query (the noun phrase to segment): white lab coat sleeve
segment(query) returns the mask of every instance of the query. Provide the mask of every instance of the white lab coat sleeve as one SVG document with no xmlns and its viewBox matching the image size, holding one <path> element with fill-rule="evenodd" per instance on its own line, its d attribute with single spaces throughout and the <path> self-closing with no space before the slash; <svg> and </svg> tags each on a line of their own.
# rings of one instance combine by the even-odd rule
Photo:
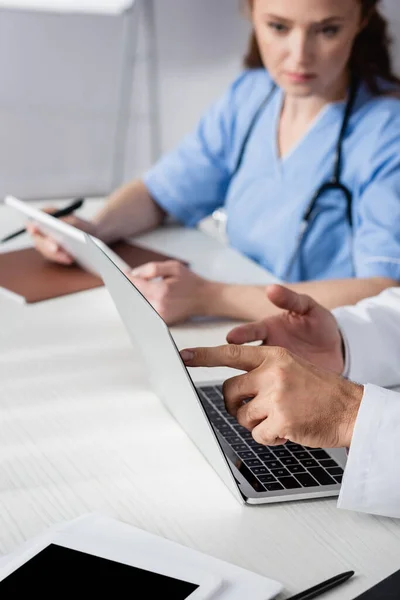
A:
<svg viewBox="0 0 400 600">
<path fill-rule="evenodd" d="M 376 297 L 366 299 L 353 306 L 341 307 L 333 311 L 343 336 L 346 350 L 346 363 L 344 375 L 354 381 L 361 383 L 370 383 L 386 387 L 390 387 L 400 385 L 400 287 L 386 290 Z"/>
<path fill-rule="evenodd" d="M 355 425 L 354 432 L 345 470 L 338 502 L 339 508 L 392 517 L 400 518 L 400 485 L 399 468 L 400 446 L 400 393 L 371 385 L 366 385 L 364 391 L 363 398 Z"/>
</svg>

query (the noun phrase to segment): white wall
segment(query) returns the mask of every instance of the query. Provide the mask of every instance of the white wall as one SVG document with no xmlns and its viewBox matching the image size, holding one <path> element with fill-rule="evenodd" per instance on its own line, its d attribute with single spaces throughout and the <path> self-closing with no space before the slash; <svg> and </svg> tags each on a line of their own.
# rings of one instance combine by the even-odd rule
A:
<svg viewBox="0 0 400 600">
<path fill-rule="evenodd" d="M 123 20 L 118 17 L 55 14 L 3 9 L 0 13 L 0 135 L 2 142 L 0 146 L 0 195 L 11 193 L 24 197 L 49 196 L 60 194 L 68 196 L 89 192 L 99 193 L 110 185 L 115 147 L 116 121 L 119 99 L 123 29 Z"/>
<path fill-rule="evenodd" d="M 135 61 L 132 96 L 129 102 L 129 90 L 124 91 L 128 102 L 126 124 L 119 133 L 125 140 L 125 162 L 115 160 L 117 117 L 119 107 L 122 61 L 126 19 L 90 14 L 62 14 L 5 8 L 0 0 L 0 137 L 3 142 L 0 147 L 0 197 L 9 192 L 25 198 L 106 194 L 120 181 L 142 173 L 153 161 L 156 149 L 152 143 L 153 122 L 160 121 L 158 151 L 168 150 L 188 131 L 194 126 L 203 110 L 222 92 L 238 70 L 246 38 L 246 24 L 239 14 L 239 0 L 137 0 L 141 9 L 137 40 L 134 29 L 130 33 L 130 55 Z M 159 66 L 159 113 L 154 114 L 154 95 L 149 88 L 149 62 L 154 52 Z M 155 30 L 149 28 L 149 7 L 154 4 Z M 115 179 L 114 165 L 121 165 Z"/>
<path fill-rule="evenodd" d="M 226 88 L 239 71 L 241 60 L 247 44 L 249 25 L 239 12 L 239 0 L 154 0 L 155 18 L 155 39 L 148 39 L 148 29 L 142 24 L 139 41 L 139 59 L 136 66 L 132 103 L 132 117 L 129 134 L 127 158 L 125 166 L 125 180 L 141 172 L 151 163 L 151 148 L 149 144 L 149 120 L 152 116 L 149 110 L 146 88 L 146 72 L 149 53 L 153 48 L 156 52 L 159 77 L 159 100 L 160 148 L 162 152 L 170 150 L 188 132 L 195 126 L 201 114 Z"/>
<path fill-rule="evenodd" d="M 183 133 L 195 125 L 202 111 L 221 94 L 236 75 L 240 67 L 240 61 L 247 45 L 248 25 L 239 12 L 239 0 L 157 0 L 157 17 L 158 46 L 161 85 L 161 117 L 163 150 L 167 149 L 177 142 Z"/>
<path fill-rule="evenodd" d="M 397 72 L 400 73 L 400 0 L 383 0 L 382 6 L 384 14 L 388 19 L 390 23 L 391 33 L 393 40 L 393 53 L 395 65 Z"/>
</svg>

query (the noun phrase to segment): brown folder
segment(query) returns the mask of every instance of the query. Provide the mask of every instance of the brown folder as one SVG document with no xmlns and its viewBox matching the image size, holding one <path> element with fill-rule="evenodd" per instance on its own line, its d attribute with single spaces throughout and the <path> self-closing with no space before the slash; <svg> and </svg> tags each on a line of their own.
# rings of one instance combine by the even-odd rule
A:
<svg viewBox="0 0 400 600">
<path fill-rule="evenodd" d="M 6 253 L 0 253 L 0 287 L 28 303 L 33 303 L 103 286 L 102 279 L 86 271 L 77 265 L 66 266 L 50 262 L 45 259 L 33 248 L 20 250 Z M 110 246 L 132 269 L 148 262 L 171 260 L 173 257 L 147 249 L 141 246 L 123 242 L 119 242 Z"/>
</svg>

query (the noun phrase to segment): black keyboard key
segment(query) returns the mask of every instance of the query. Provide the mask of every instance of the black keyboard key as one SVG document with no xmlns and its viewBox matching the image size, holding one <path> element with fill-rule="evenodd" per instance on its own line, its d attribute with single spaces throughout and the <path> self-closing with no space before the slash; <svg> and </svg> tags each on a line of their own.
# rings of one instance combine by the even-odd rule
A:
<svg viewBox="0 0 400 600">
<path fill-rule="evenodd" d="M 277 478 L 280 479 L 283 477 L 289 477 L 290 475 L 289 471 L 288 470 L 284 468 L 279 468 L 281 469 L 271 469 L 271 473 Z"/>
<path fill-rule="evenodd" d="M 304 452 L 304 447 L 298 444 L 296 444 L 291 442 L 287 442 L 286 446 L 290 449 L 291 452 L 295 453 L 300 452 Z"/>
<path fill-rule="evenodd" d="M 245 458 L 245 460 L 244 461 L 246 465 L 250 467 L 254 467 L 263 466 L 262 463 L 259 459 L 253 458 Z"/>
<path fill-rule="evenodd" d="M 330 459 L 330 457 L 327 452 L 321 449 L 313 449 L 309 451 L 312 456 L 316 459 L 318 460 L 325 459 Z"/>
<path fill-rule="evenodd" d="M 336 462 L 332 459 L 327 459 L 329 460 L 321 460 L 319 461 L 321 466 L 325 468 L 338 466 Z"/>
<path fill-rule="evenodd" d="M 267 460 L 274 460 L 274 456 L 271 454 L 267 452 L 263 452 L 261 453 L 256 450 L 258 449 L 252 448 L 253 451 L 256 455 L 258 457 L 262 460 L 264 461 Z"/>
<path fill-rule="evenodd" d="M 318 462 L 313 459 L 305 459 L 301 460 L 302 465 L 308 468 L 314 467 L 318 467 Z"/>
<path fill-rule="evenodd" d="M 214 386 L 208 386 L 204 388 L 201 389 L 205 392 L 206 396 L 219 395 L 220 393 L 220 391 Z"/>
<path fill-rule="evenodd" d="M 208 415 L 211 420 L 221 417 L 220 413 L 212 407 L 210 408 L 208 404 L 204 404 L 204 407 L 206 411 L 207 416 Z"/>
<path fill-rule="evenodd" d="M 224 434 L 225 433 L 231 432 L 231 426 L 227 423 L 224 421 L 223 421 L 215 424 L 215 425 L 220 432 Z"/>
<path fill-rule="evenodd" d="M 246 459 L 253 459 L 255 458 L 254 454 L 250 451 L 241 451 L 237 452 L 237 454 L 240 458 L 246 461 Z M 260 465 L 262 464 L 260 460 Z M 247 461 L 246 464 L 248 464 Z"/>
<path fill-rule="evenodd" d="M 255 453 L 259 454 L 263 454 L 271 456 L 273 456 L 272 452 L 265 446 L 257 444 L 258 445 L 253 445 L 252 443 L 248 444 L 250 445 Z"/>
<path fill-rule="evenodd" d="M 258 448 L 262 449 L 265 451 L 269 452 L 269 450 L 264 446 L 255 441 L 252 436 L 250 438 L 246 439 L 246 441 L 253 449 Z"/>
<path fill-rule="evenodd" d="M 298 481 L 293 477 L 283 477 L 285 478 L 280 478 L 279 481 L 286 489 L 293 489 L 300 488 L 302 487 Z"/>
<path fill-rule="evenodd" d="M 212 403 L 220 401 L 222 399 L 220 394 L 217 392 L 212 391 L 212 392 L 206 394 L 206 398 Z"/>
<path fill-rule="evenodd" d="M 266 466 L 270 469 L 277 469 L 282 468 L 282 463 L 279 462 L 281 461 L 273 460 L 269 460 L 269 459 L 263 461 Z"/>
<path fill-rule="evenodd" d="M 222 398 L 213 398 L 212 401 L 211 400 L 213 406 L 217 409 L 221 410 L 222 413 L 223 411 L 224 417 L 226 413 L 227 415 L 224 402 Z"/>
<path fill-rule="evenodd" d="M 228 413 L 225 410 L 224 415 L 228 422 L 232 425 L 237 425 L 237 420 Z"/>
<path fill-rule="evenodd" d="M 214 416 L 218 415 L 218 411 L 207 401 L 204 401 L 203 405 L 206 411 L 209 416 Z"/>
<path fill-rule="evenodd" d="M 297 459 L 301 461 L 312 458 L 310 454 L 308 452 L 304 451 L 300 452 L 295 453 L 296 460 Z"/>
<path fill-rule="evenodd" d="M 215 390 L 214 386 L 204 386 L 206 387 L 201 387 L 200 390 L 203 394 L 208 395 L 210 393 L 214 393 L 215 391 Z"/>
<path fill-rule="evenodd" d="M 271 448 L 271 450 L 276 457 L 279 458 L 287 457 L 291 457 L 290 453 L 288 450 L 282 449 L 277 449 Z"/>
<path fill-rule="evenodd" d="M 342 483 L 342 479 L 343 475 L 335 475 L 334 478 L 335 479 L 337 483 Z"/>
<path fill-rule="evenodd" d="M 267 461 L 274 460 L 274 456 L 271 454 L 257 454 L 256 452 L 256 456 L 265 463 Z"/>
<path fill-rule="evenodd" d="M 261 482 L 265 484 L 268 483 L 276 482 L 276 478 L 271 474 L 268 474 L 264 475 L 259 475 L 258 478 L 260 481 Z"/>
<path fill-rule="evenodd" d="M 286 466 L 293 465 L 299 465 L 300 463 L 292 456 L 290 457 L 285 457 L 280 459 L 282 463 Z"/>
<path fill-rule="evenodd" d="M 313 468 L 309 469 L 309 473 L 317 480 L 320 485 L 334 485 L 336 482 L 323 468 L 319 467 L 315 468 Z"/>
<path fill-rule="evenodd" d="M 268 492 L 269 491 L 278 491 L 284 489 L 282 485 L 280 483 L 276 482 L 277 483 L 268 483 L 264 484 L 264 485 Z"/>
<path fill-rule="evenodd" d="M 299 473 L 306 473 L 306 469 L 299 463 L 295 465 L 291 465 L 287 466 L 287 468 L 290 472 L 294 474 Z"/>
<path fill-rule="evenodd" d="M 224 432 L 224 437 L 229 444 L 231 445 L 235 444 L 239 444 L 243 443 L 242 439 L 238 436 L 229 432 Z"/>
<path fill-rule="evenodd" d="M 219 421 L 223 420 L 220 416 L 216 411 L 210 411 L 206 409 L 206 413 L 209 419 L 212 423 L 216 423 L 214 422 Z"/>
<path fill-rule="evenodd" d="M 311 487 L 318 486 L 318 484 L 316 480 L 308 473 L 300 473 L 295 475 L 297 480 L 300 482 L 303 487 L 308 488 L 306 487 Z"/>
<path fill-rule="evenodd" d="M 241 432 L 242 437 L 247 440 L 253 440 L 252 433 L 250 431 L 246 430 L 242 433 Z"/>
<path fill-rule="evenodd" d="M 344 475 L 343 474 L 343 470 L 341 467 L 337 466 L 336 467 L 326 468 L 327 472 L 332 476 Z"/>
<path fill-rule="evenodd" d="M 220 423 L 226 423 L 225 419 L 220 415 L 217 412 L 216 416 L 214 416 L 210 417 L 211 422 L 215 425 L 217 425 Z"/>
<path fill-rule="evenodd" d="M 233 427 L 237 430 L 242 430 L 244 432 L 249 431 L 246 428 L 239 424 L 237 420 L 235 420 L 235 424 L 234 422 Z"/>
<path fill-rule="evenodd" d="M 269 473 L 268 469 L 264 466 L 260 466 L 262 467 L 255 467 L 251 468 L 252 473 L 258 476 L 258 475 L 262 475 L 269 474 Z"/>
<path fill-rule="evenodd" d="M 236 433 L 241 436 L 247 432 L 248 430 L 236 423 L 237 424 L 233 424 L 232 426 Z"/>
<path fill-rule="evenodd" d="M 231 446 L 234 451 L 237 452 L 249 451 L 249 449 L 247 445 L 243 443 L 241 444 L 234 444 Z"/>
</svg>

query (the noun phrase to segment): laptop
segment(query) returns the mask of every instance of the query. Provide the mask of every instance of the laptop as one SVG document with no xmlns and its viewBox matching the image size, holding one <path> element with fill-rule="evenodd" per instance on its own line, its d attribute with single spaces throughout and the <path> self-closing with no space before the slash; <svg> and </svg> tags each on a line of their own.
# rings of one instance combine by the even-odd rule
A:
<svg viewBox="0 0 400 600">
<path fill-rule="evenodd" d="M 249 431 L 242 427 L 225 411 L 221 381 L 210 381 L 196 386 L 183 362 L 167 325 L 151 305 L 107 254 L 94 238 L 87 234 L 86 259 L 100 275 L 111 296 L 133 344 L 141 353 L 154 390 L 169 411 L 202 453 L 235 497 L 242 503 L 253 505 L 326 497 L 338 495 L 347 456 L 344 449 L 313 449 L 289 442 L 282 446 L 272 447 L 263 446 L 254 441 Z"/>
</svg>

